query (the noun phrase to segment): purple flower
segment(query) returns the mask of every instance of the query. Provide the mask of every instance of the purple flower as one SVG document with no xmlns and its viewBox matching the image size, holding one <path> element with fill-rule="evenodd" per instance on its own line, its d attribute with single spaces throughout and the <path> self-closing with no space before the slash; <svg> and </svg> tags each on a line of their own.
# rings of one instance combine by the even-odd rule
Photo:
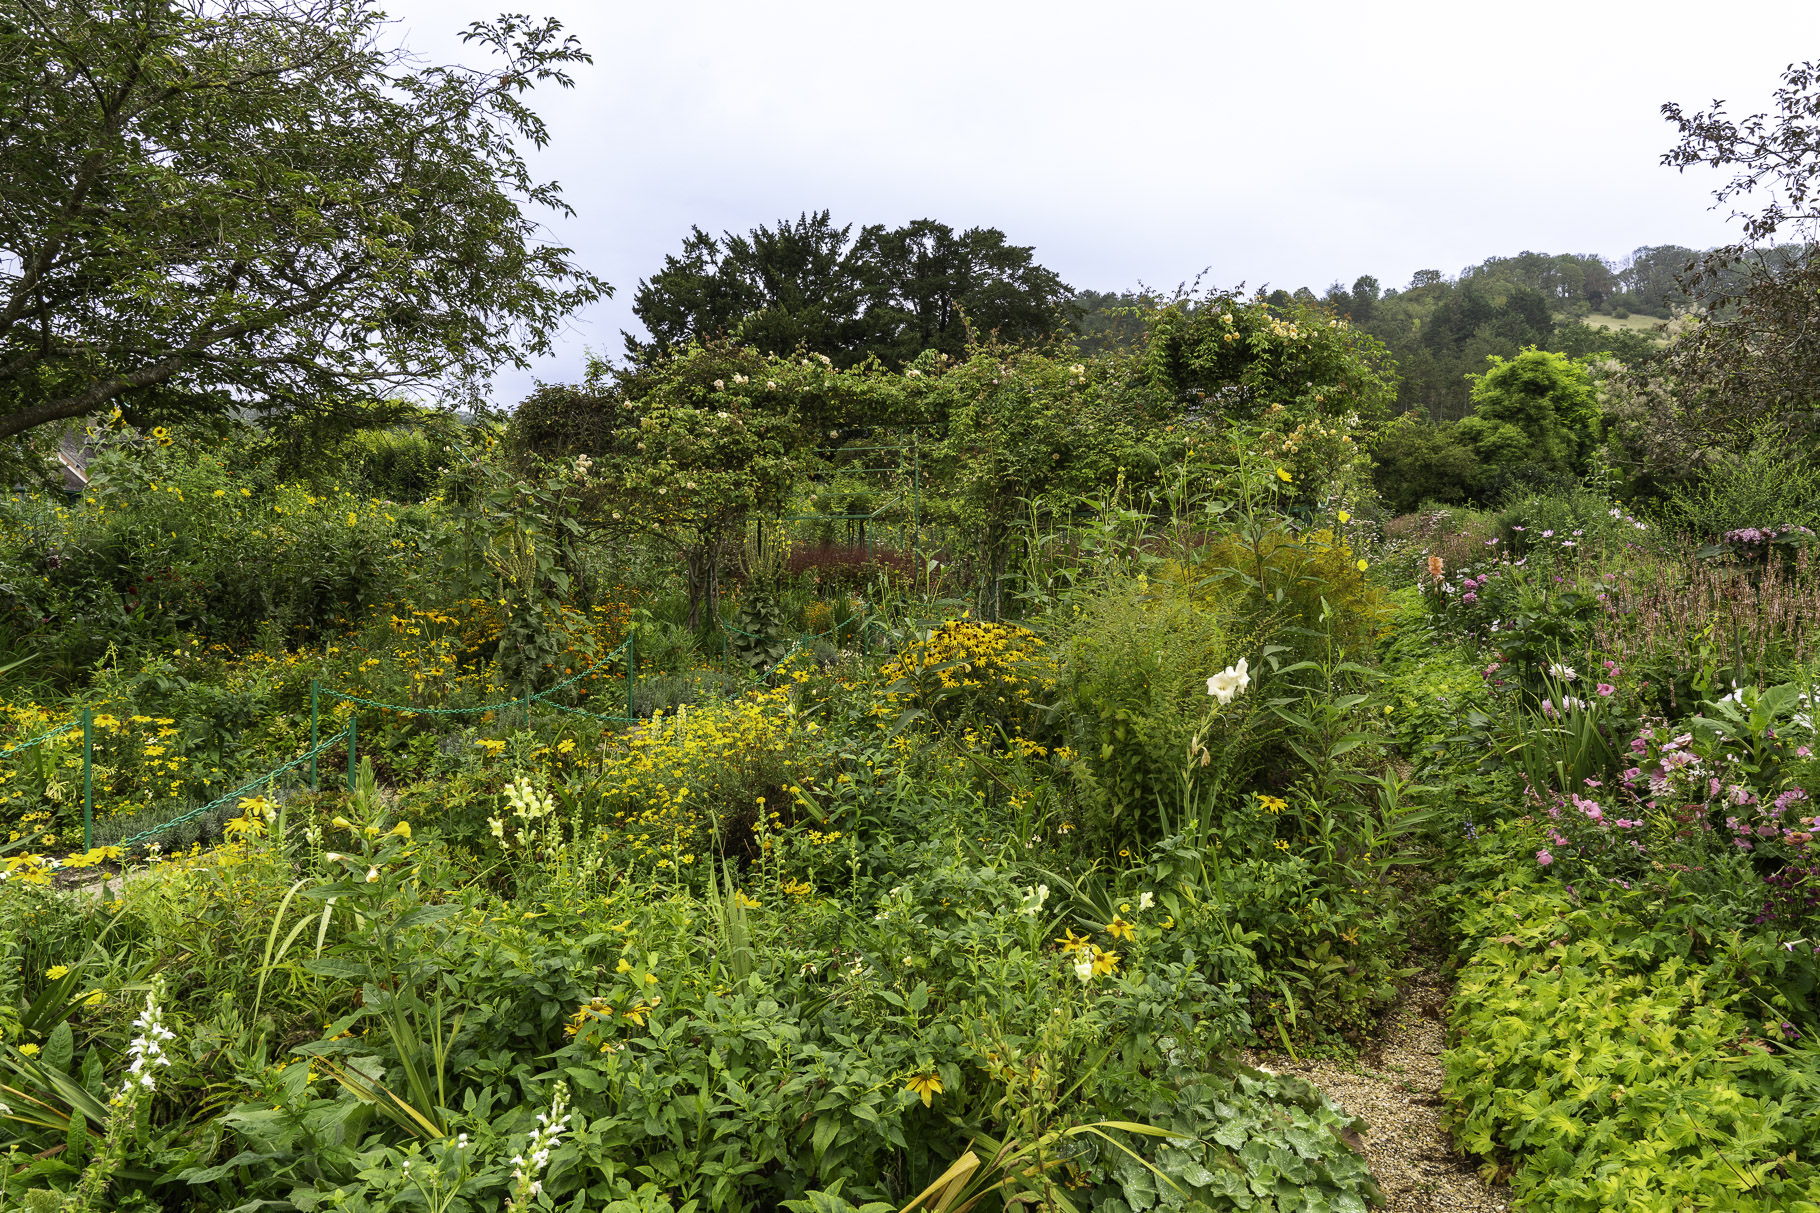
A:
<svg viewBox="0 0 1820 1213">
<path fill-rule="evenodd" d="M 1462 604 L 1472 604 L 1477 602 L 1477 594 L 1469 590 L 1462 594 L 1461 598 Z"/>
<path fill-rule="evenodd" d="M 1541 536 L 1545 538 L 1552 537 L 1554 533 L 1553 529 L 1548 529 L 1541 532 Z"/>
</svg>

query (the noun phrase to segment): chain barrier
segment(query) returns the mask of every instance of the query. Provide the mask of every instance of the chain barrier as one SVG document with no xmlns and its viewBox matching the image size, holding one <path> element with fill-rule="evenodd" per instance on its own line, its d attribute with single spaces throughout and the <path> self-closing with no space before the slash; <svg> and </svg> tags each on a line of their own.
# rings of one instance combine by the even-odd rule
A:
<svg viewBox="0 0 1820 1213">
<path fill-rule="evenodd" d="M 542 691 L 534 692 L 523 698 L 461 708 L 438 708 L 393 704 L 362 697 L 312 683 L 312 731 L 316 729 L 318 693 L 346 702 L 375 709 L 409 715 L 456 716 L 489 713 L 515 707 L 528 712 L 530 704 L 540 702 L 547 706 L 608 721 L 627 722 L 634 720 L 632 699 L 636 676 L 634 638 L 628 639 L 589 667 Z M 598 676 L 598 668 L 623 652 L 627 655 L 628 712 L 626 717 L 607 716 L 550 702 L 549 696 L 587 677 Z"/>
<path fill-rule="evenodd" d="M 32 739 L 22 742 L 0 751 L 0 758 L 4 758 L 76 729 L 79 723 L 75 721 L 71 721 L 54 728 Z"/>
<path fill-rule="evenodd" d="M 162 824 L 148 828 L 112 844 L 124 850 L 150 839 L 163 832 L 196 819 L 222 806 L 252 793 L 286 772 L 312 762 L 321 753 L 344 742 L 348 743 L 350 758 L 350 782 L 354 763 L 355 724 L 351 721 L 347 728 L 295 758 L 242 787 Z"/>
<path fill-rule="evenodd" d="M 304 753 L 238 789 L 164 823 L 140 831 L 111 845 L 125 849 L 146 841 L 166 831 L 199 818 L 266 785 L 284 773 L 308 765 L 311 790 L 318 789 L 317 757 L 346 742 L 348 753 L 348 786 L 351 793 L 355 785 L 358 716 L 351 717 L 346 727 L 325 740 L 318 741 L 320 695 L 372 709 L 410 715 L 455 716 L 482 714 L 517 707 L 528 713 L 531 704 L 540 703 L 559 712 L 609 723 L 636 723 L 636 649 L 631 637 L 587 668 L 545 690 L 517 699 L 463 708 L 431 708 L 387 703 L 312 684 L 311 707 L 311 746 Z M 549 697 L 584 678 L 598 675 L 598 667 L 623 653 L 627 661 L 627 699 L 625 716 L 604 714 L 555 702 Z M 82 728 L 83 741 L 83 830 L 85 851 L 93 849 L 92 796 L 93 729 L 91 709 L 84 709 L 80 720 L 72 720 L 0 751 L 2 759 Z M 784 655 L 765 672 L 751 671 L 759 682 L 812 643 L 838 633 L 858 620 L 857 615 L 822 632 L 799 634 Z M 755 640 L 765 639 L 723 622 L 723 657 L 727 631 Z M 867 618 L 858 630 L 863 648 L 868 628 L 885 626 Z"/>
</svg>

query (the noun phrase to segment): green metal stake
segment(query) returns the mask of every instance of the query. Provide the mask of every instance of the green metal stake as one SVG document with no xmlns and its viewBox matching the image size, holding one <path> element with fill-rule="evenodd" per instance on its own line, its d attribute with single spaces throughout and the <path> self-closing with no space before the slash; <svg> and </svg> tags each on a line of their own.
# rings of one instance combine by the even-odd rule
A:
<svg viewBox="0 0 1820 1213">
<path fill-rule="evenodd" d="M 84 847 L 85 852 L 93 849 L 92 836 L 92 709 L 84 707 L 82 718 L 83 738 L 83 777 L 84 791 L 83 795 Z"/>
<path fill-rule="evenodd" d="M 347 790 L 351 796 L 356 790 L 357 750 L 357 714 L 351 714 L 347 732 L 348 765 L 347 778 Z"/>
<path fill-rule="evenodd" d="M 318 745 L 318 681 L 312 678 L 311 687 L 311 721 L 310 744 L 311 752 L 309 769 L 310 773 L 310 784 L 312 792 L 319 791 L 316 749 Z"/>
<path fill-rule="evenodd" d="M 627 718 L 636 719 L 635 704 L 635 681 L 636 675 L 635 652 L 635 635 L 628 635 L 627 646 L 627 660 L 628 664 L 627 685 Z M 723 646 L 725 638 L 723 631 Z"/>
</svg>

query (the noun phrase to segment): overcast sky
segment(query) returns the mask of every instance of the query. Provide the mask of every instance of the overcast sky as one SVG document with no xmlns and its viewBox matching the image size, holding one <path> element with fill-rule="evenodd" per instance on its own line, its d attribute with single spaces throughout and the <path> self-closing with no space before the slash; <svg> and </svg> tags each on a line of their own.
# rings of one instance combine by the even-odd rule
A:
<svg viewBox="0 0 1820 1213">
<path fill-rule="evenodd" d="M 534 165 L 560 182 L 577 215 L 550 223 L 552 234 L 616 288 L 616 297 L 574 318 L 560 353 L 528 374 L 501 372 L 495 398 L 515 404 L 537 379 L 577 379 L 587 347 L 618 355 L 635 288 L 696 223 L 716 233 L 828 207 L 839 222 L 898 224 L 916 218 L 998 227 L 1077 288 L 1171 287 L 1207 267 L 1209 284 L 1323 288 L 1368 273 L 1395 287 L 1424 267 L 1446 271 L 1521 249 L 1620 256 L 1643 244 L 1712 245 L 1730 237 L 1724 211 L 1710 210 L 1713 176 L 1659 167 L 1673 134 L 1657 110 L 1668 99 L 1690 107 L 1723 97 L 1740 113 L 1765 108 L 1787 62 L 1820 56 L 1820 3 L 1772 0 L 1532 3 L 1093 3 L 924 0 L 918 3 L 613 3 L 543 0 L 528 11 L 558 17 L 595 57 L 570 90 L 535 94 L 554 139 Z M 496 15 L 506 0 L 389 0 L 397 35 L 424 57 L 479 63 L 453 36 L 470 20 Z"/>
</svg>

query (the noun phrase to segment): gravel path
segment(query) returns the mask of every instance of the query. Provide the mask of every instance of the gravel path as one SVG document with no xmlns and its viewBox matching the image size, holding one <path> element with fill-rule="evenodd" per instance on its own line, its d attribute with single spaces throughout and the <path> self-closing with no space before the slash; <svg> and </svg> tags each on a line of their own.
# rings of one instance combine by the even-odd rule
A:
<svg viewBox="0 0 1820 1213">
<path fill-rule="evenodd" d="M 1246 1059 L 1274 1070 L 1301 1074 L 1334 1101 L 1369 1124 L 1363 1147 L 1376 1179 L 1388 1199 L 1388 1213 L 1421 1213 L 1503 1211 L 1509 1208 L 1508 1188 L 1488 1186 L 1478 1175 L 1477 1162 L 1461 1156 L 1441 1124 L 1445 1008 L 1450 986 L 1435 972 L 1427 969 L 1411 979 L 1356 1063 L 1315 1060 L 1295 1061 L 1283 1054 L 1256 1054 Z"/>
</svg>

